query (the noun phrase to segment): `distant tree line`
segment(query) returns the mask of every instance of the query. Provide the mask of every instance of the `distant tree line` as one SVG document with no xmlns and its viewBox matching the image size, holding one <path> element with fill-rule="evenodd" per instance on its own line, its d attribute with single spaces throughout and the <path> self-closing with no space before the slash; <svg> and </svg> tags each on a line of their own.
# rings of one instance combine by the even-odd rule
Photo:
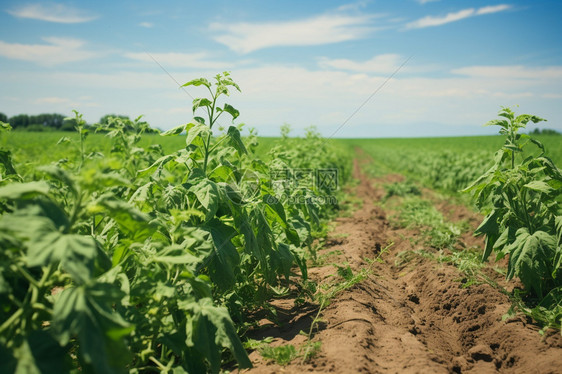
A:
<svg viewBox="0 0 562 374">
<path fill-rule="evenodd" d="M 529 133 L 532 135 L 561 135 L 561 133 L 555 130 L 551 129 L 543 129 L 535 128 L 534 130 Z"/>
<path fill-rule="evenodd" d="M 72 118 L 68 118 L 61 114 L 45 114 L 33 115 L 21 114 L 10 117 L 0 112 L 0 121 L 10 124 L 13 129 L 17 131 L 75 131 L 75 120 Z M 103 127 L 108 124 L 110 117 L 118 118 L 129 121 L 130 117 L 123 115 L 107 114 L 100 118 L 100 122 L 90 125 L 89 123 L 86 128 L 103 132 Z M 157 133 L 157 130 L 152 131 Z"/>
</svg>

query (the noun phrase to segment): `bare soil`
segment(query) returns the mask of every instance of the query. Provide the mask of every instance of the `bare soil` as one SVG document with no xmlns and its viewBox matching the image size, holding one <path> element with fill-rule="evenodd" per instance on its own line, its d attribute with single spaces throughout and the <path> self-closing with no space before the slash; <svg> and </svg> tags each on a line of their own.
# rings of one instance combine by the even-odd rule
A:
<svg viewBox="0 0 562 374">
<path fill-rule="evenodd" d="M 524 316 L 501 321 L 511 304 L 507 295 L 497 288 L 486 284 L 478 284 L 463 288 L 465 278 L 453 264 L 440 264 L 433 260 L 416 255 L 403 256 L 414 249 L 413 239 L 421 233 L 409 230 L 393 228 L 388 222 L 386 214 L 378 203 L 385 192 L 379 187 L 382 182 L 399 180 L 400 176 L 391 176 L 381 180 L 372 180 L 362 174 L 356 161 L 355 176 L 361 181 L 354 192 L 363 202 L 362 207 L 355 211 L 351 217 L 340 217 L 320 254 L 341 253 L 329 257 L 328 264 L 310 269 L 310 277 L 319 282 L 331 282 L 336 271 L 332 263 L 348 263 L 355 272 L 370 265 L 366 260 L 379 257 L 380 261 L 372 264 L 373 274 L 359 284 L 339 294 L 322 313 L 322 320 L 312 340 L 322 342 L 320 353 L 303 365 L 298 358 L 285 367 L 267 361 L 256 351 L 249 355 L 255 367 L 245 372 L 252 373 L 475 373 L 562 373 L 562 337 L 559 332 L 551 331 L 542 336 L 538 333 L 539 328 Z M 272 346 L 290 344 L 298 347 L 308 339 L 298 332 L 308 330 L 316 312 L 314 305 L 295 307 L 293 299 L 281 299 L 273 303 L 278 310 L 280 326 L 266 325 L 250 334 L 257 338 L 271 336 L 276 338 Z M 450 220 L 468 219 L 471 225 L 477 226 L 481 217 L 464 207 L 441 201 L 435 204 Z M 461 246 L 482 245 L 481 239 L 466 235 L 461 238 Z"/>
</svg>

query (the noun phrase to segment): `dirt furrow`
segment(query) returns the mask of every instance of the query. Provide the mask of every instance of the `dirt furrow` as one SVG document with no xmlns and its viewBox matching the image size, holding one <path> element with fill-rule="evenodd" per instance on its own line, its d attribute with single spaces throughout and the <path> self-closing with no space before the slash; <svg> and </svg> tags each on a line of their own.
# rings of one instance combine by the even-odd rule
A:
<svg viewBox="0 0 562 374">
<path fill-rule="evenodd" d="M 499 290 L 487 284 L 480 284 L 464 287 L 463 275 L 452 265 L 439 263 L 413 254 L 406 262 L 397 262 L 400 253 L 414 249 L 409 238 L 420 233 L 391 227 L 382 208 L 375 203 L 382 198 L 383 191 L 373 187 L 372 181 L 361 173 L 356 161 L 355 176 L 361 180 L 355 192 L 363 202 L 362 206 L 349 217 L 338 218 L 327 247 L 321 252 L 341 254 L 330 257 L 330 262 L 349 264 L 355 273 L 370 266 L 372 273 L 365 280 L 338 295 L 322 312 L 322 322 L 312 340 L 322 342 L 320 353 L 304 365 L 296 360 L 285 367 L 265 361 L 256 351 L 250 355 L 256 367 L 250 373 L 296 373 L 309 372 L 332 373 L 476 373 L 499 372 L 551 373 L 560 372 L 562 367 L 562 339 L 559 333 L 549 333 L 542 339 L 536 326 L 530 325 L 525 318 L 501 319 L 510 306 L 509 298 Z M 261 330 L 259 335 L 277 337 L 273 345 L 293 344 L 297 347 L 307 340 L 299 331 L 308 329 L 312 320 L 310 311 L 302 311 L 290 307 L 291 300 L 278 301 L 278 306 L 286 312 L 285 324 L 278 328 Z M 310 276 L 317 281 L 329 281 L 336 271 L 333 265 L 310 268 Z"/>
</svg>

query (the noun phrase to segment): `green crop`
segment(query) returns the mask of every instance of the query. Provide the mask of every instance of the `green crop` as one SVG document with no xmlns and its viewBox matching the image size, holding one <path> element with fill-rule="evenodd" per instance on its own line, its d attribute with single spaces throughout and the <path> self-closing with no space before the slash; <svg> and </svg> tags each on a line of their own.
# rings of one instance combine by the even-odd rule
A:
<svg viewBox="0 0 562 374">
<path fill-rule="evenodd" d="M 303 279 L 307 274 L 305 256 L 328 211 L 328 206 L 300 199 L 297 203 L 282 196 L 273 186 L 270 170 L 281 166 L 290 171 L 306 162 L 314 167 L 341 168 L 344 164 L 319 160 L 316 151 L 318 139 L 301 139 L 302 160 L 272 158 L 268 165 L 253 154 L 256 137 L 242 138 L 239 127 L 232 125 L 223 132 L 217 132 L 217 120 L 224 115 L 236 120 L 240 112 L 228 104 L 218 104 L 232 89 L 241 90 L 227 73 L 216 75 L 214 84 L 203 78 L 185 84 L 207 88 L 210 96 L 193 100 L 193 111 L 207 114 L 161 135 L 178 136 L 185 131 L 185 146 L 167 154 L 159 144 L 141 146 L 149 125 L 140 119 L 111 118 L 103 127 L 110 144 L 106 147 L 92 151 L 79 113 L 75 112 L 78 137 L 63 138 L 58 146 L 65 149 L 66 157 L 40 167 L 26 165 L 24 175 L 17 173 L 21 165 L 13 162 L 10 150 L 0 148 L 0 373 L 71 372 L 98 373 L 185 373 L 218 372 L 225 362 L 244 368 L 252 366 L 240 340 L 249 312 L 267 305 L 267 300 L 281 287 L 288 287 L 297 266 Z M 285 189 L 286 196 L 314 198 L 319 190 L 313 186 Z M 335 153 L 326 144 L 325 153 Z"/>
<path fill-rule="evenodd" d="M 519 277 L 527 290 L 540 298 L 550 292 L 559 292 L 562 281 L 562 249 L 561 245 L 562 227 L 562 217 L 558 198 L 562 191 L 562 174 L 550 158 L 545 155 L 545 149 L 541 142 L 527 135 L 518 132 L 530 122 L 537 123 L 544 120 L 538 117 L 524 114 L 517 116 L 508 108 L 503 108 L 498 115 L 504 118 L 490 121 L 486 124 L 500 126 L 500 133 L 506 137 L 504 146 L 495 154 L 493 166 L 465 190 L 471 192 L 479 207 L 483 208 L 490 205 L 493 207 L 475 233 L 486 236 L 486 246 L 483 256 L 485 261 L 494 250 L 497 259 L 509 256 L 507 278 Z M 530 145 L 536 148 L 535 154 L 523 153 Z"/>
</svg>

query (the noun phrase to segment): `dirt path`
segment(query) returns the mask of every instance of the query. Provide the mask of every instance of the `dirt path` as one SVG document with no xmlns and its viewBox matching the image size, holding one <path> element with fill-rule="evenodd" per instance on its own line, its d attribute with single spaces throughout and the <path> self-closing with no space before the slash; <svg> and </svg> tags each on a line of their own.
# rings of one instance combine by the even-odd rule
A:
<svg viewBox="0 0 562 374">
<path fill-rule="evenodd" d="M 335 373 L 478 373 L 499 372 L 534 373 L 562 373 L 562 339 L 559 333 L 549 333 L 544 339 L 537 333 L 538 327 L 529 324 L 524 317 L 501 321 L 511 304 L 505 294 L 485 283 L 463 288 L 463 275 L 451 264 L 439 264 L 432 260 L 418 256 L 409 256 L 410 260 L 397 265 L 398 254 L 413 250 L 410 238 L 418 234 L 404 229 L 395 229 L 390 226 L 383 210 L 376 203 L 383 195 L 383 191 L 373 186 L 373 182 L 360 173 L 359 162 L 355 162 L 355 175 L 360 181 L 355 193 L 363 202 L 362 206 L 349 217 L 338 218 L 327 245 L 321 253 L 341 253 L 330 257 L 330 262 L 343 263 L 347 262 L 354 271 L 367 267 L 370 259 L 379 257 L 380 261 L 372 263 L 373 274 L 360 283 L 338 295 L 322 313 L 322 324 L 312 340 L 322 342 L 320 353 L 306 364 L 300 363 L 298 359 L 285 367 L 266 362 L 257 351 L 249 355 L 256 367 L 248 373 L 300 373 L 304 372 Z M 275 303 L 283 323 L 281 327 L 266 328 L 257 333 L 256 337 L 271 336 L 276 338 L 272 345 L 300 345 L 307 340 L 299 331 L 308 329 L 315 313 L 313 307 L 295 308 L 292 300 L 281 300 Z M 317 281 L 329 279 L 336 272 L 333 265 L 310 268 L 310 276 Z M 460 216 L 470 216 L 471 212 L 459 212 Z M 441 206 L 440 209 L 451 211 L 451 206 Z M 465 240 L 475 242 L 474 238 L 468 236 Z"/>
</svg>

